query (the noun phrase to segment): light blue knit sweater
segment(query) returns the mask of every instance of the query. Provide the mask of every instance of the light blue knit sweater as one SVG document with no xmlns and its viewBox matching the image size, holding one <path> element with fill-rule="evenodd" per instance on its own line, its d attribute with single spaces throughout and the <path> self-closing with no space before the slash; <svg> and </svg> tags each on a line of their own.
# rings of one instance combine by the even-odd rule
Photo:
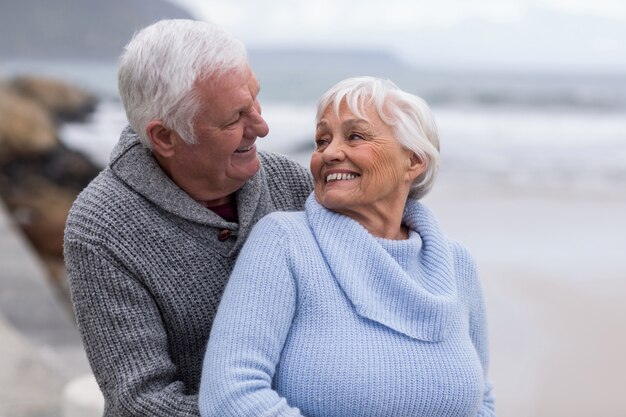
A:
<svg viewBox="0 0 626 417">
<path fill-rule="evenodd" d="M 199 398 L 201 415 L 225 417 L 294 416 L 323 417 L 419 417 L 495 416 L 490 384 L 487 379 L 487 344 L 485 315 L 479 281 L 474 264 L 468 252 L 460 245 L 447 239 L 430 211 L 419 202 L 408 200 L 403 221 L 411 230 L 409 240 L 397 241 L 375 238 L 353 219 L 324 209 L 310 195 L 303 213 L 271 213 L 257 224 L 243 248 L 227 286 L 214 322 L 204 362 Z"/>
</svg>

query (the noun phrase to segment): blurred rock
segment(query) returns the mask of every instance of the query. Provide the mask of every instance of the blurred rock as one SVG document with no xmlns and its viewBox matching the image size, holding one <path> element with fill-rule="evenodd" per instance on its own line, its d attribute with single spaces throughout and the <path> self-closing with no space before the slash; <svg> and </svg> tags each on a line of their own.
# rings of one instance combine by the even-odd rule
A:
<svg viewBox="0 0 626 417">
<path fill-rule="evenodd" d="M 60 187 L 70 190 L 75 193 L 80 192 L 98 173 L 100 169 L 81 153 L 68 149 L 61 144 L 56 147 L 45 152 L 17 157 L 5 161 L 1 165 L 0 171 L 8 183 L 5 186 L 6 193 L 10 194 L 12 190 L 16 190 L 22 188 L 26 179 L 36 176 L 44 178 Z"/>
<path fill-rule="evenodd" d="M 68 212 L 76 196 L 76 192 L 59 186 L 35 173 L 30 175 L 20 182 L 19 187 L 15 187 L 7 197 L 6 202 L 16 221 L 34 246 L 41 255 L 57 257 L 62 256 L 63 231 Z"/>
<path fill-rule="evenodd" d="M 25 76 L 21 76 L 13 79 L 10 84 L 16 91 L 24 97 L 30 98 L 40 104 L 49 111 L 57 121 L 82 121 L 94 110 L 97 103 L 96 97 L 89 93 L 81 89 L 53 79 L 39 77 Z"/>
<path fill-rule="evenodd" d="M 28 77 L 19 77 L 9 84 L 0 84 L 0 194 L 16 221 L 44 261 L 52 278 L 63 278 L 63 264 L 62 249 L 64 228 L 68 212 L 76 196 L 99 172 L 100 168 L 82 154 L 67 148 L 59 141 L 56 124 L 69 119 L 84 119 L 95 107 L 96 100 L 87 93 L 58 81 Z M 57 279 L 55 284 L 63 284 L 62 279 Z"/>
<path fill-rule="evenodd" d="M 22 97 L 15 92 L 0 86 L 0 163 L 15 158 L 48 152 L 60 145 L 57 136 L 56 128 L 52 117 L 47 110 L 37 103 L 30 99 Z"/>
</svg>

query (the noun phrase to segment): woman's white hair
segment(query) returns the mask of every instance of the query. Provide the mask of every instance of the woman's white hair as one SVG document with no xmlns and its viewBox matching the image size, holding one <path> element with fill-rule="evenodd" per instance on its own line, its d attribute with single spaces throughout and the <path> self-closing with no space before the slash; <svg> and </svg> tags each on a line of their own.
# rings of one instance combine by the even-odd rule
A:
<svg viewBox="0 0 626 417">
<path fill-rule="evenodd" d="M 438 173 L 439 163 L 439 142 L 436 124 L 432 113 L 426 102 L 421 98 L 401 90 L 392 81 L 365 76 L 346 79 L 338 83 L 321 96 L 318 102 L 317 109 L 316 122 L 318 123 L 330 105 L 338 116 L 342 101 L 346 103 L 349 109 L 354 115 L 367 120 L 365 109 L 372 106 L 383 122 L 391 127 L 398 142 L 406 148 L 412 151 L 427 164 L 426 170 L 415 179 L 411 187 L 409 198 L 420 199 L 430 191 Z"/>
<path fill-rule="evenodd" d="M 236 39 L 212 23 L 181 19 L 170 19 L 157 22 L 137 32 L 126 47 L 118 62 L 118 87 L 129 123 L 147 147 L 152 147 L 144 129 L 151 120 L 160 119 L 165 126 L 176 131 L 187 143 L 195 143 L 194 119 L 200 109 L 200 101 L 194 87 L 199 78 L 220 75 L 231 70 L 244 70 L 247 65 L 247 56 L 245 47 L 242 42 Z"/>
</svg>

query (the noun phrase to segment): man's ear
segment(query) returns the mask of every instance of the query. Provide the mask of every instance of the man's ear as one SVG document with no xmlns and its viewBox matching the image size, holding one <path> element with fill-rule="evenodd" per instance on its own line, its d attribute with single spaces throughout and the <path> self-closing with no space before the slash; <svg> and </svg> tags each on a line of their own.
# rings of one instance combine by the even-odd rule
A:
<svg viewBox="0 0 626 417">
<path fill-rule="evenodd" d="M 409 156 L 409 160 L 408 162 L 409 166 L 407 172 L 408 178 L 411 182 L 415 179 L 425 171 L 428 165 L 428 161 L 413 152 L 411 152 Z"/>
<path fill-rule="evenodd" d="M 161 120 L 151 120 L 146 127 L 146 134 L 151 142 L 153 154 L 154 153 L 164 158 L 170 157 L 174 155 L 176 135 L 174 131 L 164 126 Z"/>
</svg>

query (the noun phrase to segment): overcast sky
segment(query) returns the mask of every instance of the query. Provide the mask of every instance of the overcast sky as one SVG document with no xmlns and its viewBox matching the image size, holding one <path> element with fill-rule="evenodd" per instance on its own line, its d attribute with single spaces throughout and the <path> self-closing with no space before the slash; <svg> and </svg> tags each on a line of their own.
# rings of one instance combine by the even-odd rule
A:
<svg viewBox="0 0 626 417">
<path fill-rule="evenodd" d="M 332 48 L 356 47 L 385 49 L 416 65 L 435 68 L 454 66 L 489 68 L 618 72 L 626 73 L 626 1 L 622 0 L 321 0 L 169 0 L 185 7 L 199 18 L 214 21 L 244 41 L 249 47 L 270 46 L 298 46 Z"/>
</svg>

